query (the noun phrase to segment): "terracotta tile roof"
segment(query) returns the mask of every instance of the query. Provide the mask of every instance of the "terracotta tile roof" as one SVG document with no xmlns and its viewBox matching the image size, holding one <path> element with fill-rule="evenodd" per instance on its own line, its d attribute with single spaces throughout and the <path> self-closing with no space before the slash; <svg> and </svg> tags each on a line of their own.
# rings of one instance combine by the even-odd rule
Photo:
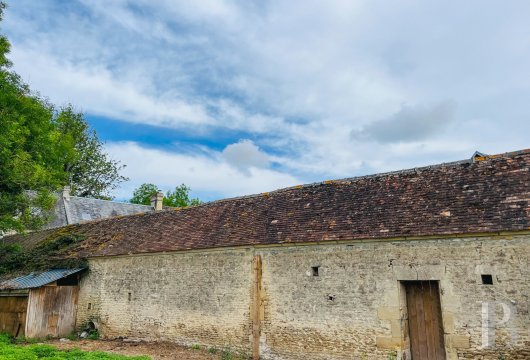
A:
<svg viewBox="0 0 530 360">
<path fill-rule="evenodd" d="M 390 173 L 305 185 L 252 196 L 217 201 L 194 207 L 113 218 L 60 228 L 58 231 L 83 234 L 86 238 L 72 250 L 73 254 L 83 257 L 169 251 L 258 244 L 273 244 L 401 237 L 530 230 L 530 149 L 492 156 L 477 156 L 474 161 L 464 161 Z M 53 230 L 9 239 L 21 241 L 27 246 L 53 235 Z"/>
</svg>

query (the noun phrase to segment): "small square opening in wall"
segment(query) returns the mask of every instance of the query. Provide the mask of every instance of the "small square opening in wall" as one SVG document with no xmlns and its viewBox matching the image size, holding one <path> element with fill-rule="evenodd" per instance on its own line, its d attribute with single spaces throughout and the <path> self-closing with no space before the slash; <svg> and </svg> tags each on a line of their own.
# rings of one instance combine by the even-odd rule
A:
<svg viewBox="0 0 530 360">
<path fill-rule="evenodd" d="M 312 276 L 319 276 L 320 274 L 320 270 L 319 272 L 320 266 L 314 266 L 310 269 L 312 269 Z"/>
<path fill-rule="evenodd" d="M 481 276 L 482 284 L 485 285 L 493 285 L 493 278 L 491 274 L 482 274 Z"/>
</svg>

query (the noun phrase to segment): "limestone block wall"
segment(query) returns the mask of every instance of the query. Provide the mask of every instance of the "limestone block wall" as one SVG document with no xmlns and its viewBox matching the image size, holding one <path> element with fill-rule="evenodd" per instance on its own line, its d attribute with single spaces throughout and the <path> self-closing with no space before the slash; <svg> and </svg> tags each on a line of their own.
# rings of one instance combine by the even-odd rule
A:
<svg viewBox="0 0 530 360">
<path fill-rule="evenodd" d="M 525 359 L 530 358 L 530 321 L 529 317 L 530 271 L 530 238 L 526 236 L 513 237 L 449 239 L 385 242 L 373 242 L 327 246 L 313 246 L 260 250 L 263 260 L 263 286 L 264 320 L 262 332 L 262 353 L 267 358 L 306 359 L 385 359 L 408 356 L 405 330 L 406 306 L 404 290 L 401 281 L 414 280 L 439 280 L 447 358 L 494 359 Z M 495 349 L 483 349 L 483 308 L 485 303 L 497 313 L 489 316 L 489 336 L 495 331 L 495 336 L 489 344 Z M 481 275 L 492 275 L 494 285 L 483 285 Z M 504 306 L 510 306 L 512 314 L 505 324 L 500 324 L 505 316 Z M 319 267 L 319 276 L 312 276 L 314 267 Z"/>
<path fill-rule="evenodd" d="M 82 326 L 89 321 L 95 321 L 102 336 L 106 338 L 124 337 L 153 340 L 170 340 L 184 345 L 205 344 L 213 346 L 249 349 L 249 315 L 251 274 L 249 268 L 252 257 L 250 251 L 239 250 L 217 252 L 185 252 L 168 254 L 106 258 L 89 260 L 89 273 L 81 280 L 78 313 L 78 326 Z"/>
<path fill-rule="evenodd" d="M 529 309 L 530 281 L 530 235 L 512 235 L 508 236 L 358 242 L 300 246 L 234 248 L 220 251 L 193 251 L 154 255 L 96 258 L 90 260 L 90 273 L 82 280 L 79 300 L 78 325 L 92 319 L 98 322 L 103 336 L 169 340 L 188 345 L 196 343 L 211 346 L 239 348 L 251 353 L 254 329 L 258 326 L 261 359 L 389 359 L 410 358 L 404 281 L 417 280 L 433 280 L 439 282 L 446 354 L 448 359 L 530 359 Z M 258 301 L 252 292 L 254 279 L 253 258 L 261 255 L 261 288 Z M 493 285 L 484 285 L 482 275 L 491 275 Z M 252 314 L 254 305 L 260 307 L 258 323 Z"/>
</svg>

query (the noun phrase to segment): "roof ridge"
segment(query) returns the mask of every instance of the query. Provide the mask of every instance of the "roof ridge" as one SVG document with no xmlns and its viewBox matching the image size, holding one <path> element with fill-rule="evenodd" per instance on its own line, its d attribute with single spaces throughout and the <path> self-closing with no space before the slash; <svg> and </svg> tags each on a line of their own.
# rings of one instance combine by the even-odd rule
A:
<svg viewBox="0 0 530 360">
<path fill-rule="evenodd" d="M 405 169 L 346 178 L 316 182 L 277 189 L 271 191 L 234 197 L 224 198 L 186 207 L 181 207 L 165 208 L 159 211 L 144 212 L 127 215 L 120 215 L 99 219 L 83 221 L 79 223 L 66 225 L 67 227 L 88 224 L 92 224 L 124 218 L 129 218 L 139 216 L 152 216 L 173 211 L 185 211 L 202 207 L 208 207 L 227 202 L 241 200 L 252 199 L 299 189 L 342 183 L 351 183 L 365 179 L 372 179 L 403 174 L 418 173 L 427 170 L 438 169 L 473 163 L 473 158 L 460 160 Z M 526 149 L 485 156 L 480 156 L 480 162 L 493 160 L 498 158 L 507 157 L 514 157 L 519 155 L 530 154 L 530 148 Z"/>
<path fill-rule="evenodd" d="M 460 165 L 474 162 L 473 157 L 472 158 L 442 163 L 391 171 L 357 176 L 328 180 L 319 181 L 315 182 L 276 189 L 272 191 L 226 198 L 215 200 L 198 205 L 193 207 L 208 205 L 220 202 L 252 198 L 268 195 L 290 190 L 327 185 L 335 183 L 347 182 L 351 183 L 359 180 L 404 174 L 419 172 L 427 170 Z M 525 154 L 530 154 L 530 148 L 526 149 L 502 153 L 497 154 L 480 156 L 480 161 L 487 161 L 502 157 L 512 157 Z"/>
<path fill-rule="evenodd" d="M 94 198 L 77 196 L 70 196 L 70 199 L 73 198 L 81 199 L 86 200 L 90 200 L 101 201 L 109 203 L 121 204 L 125 205 L 138 206 L 152 208 L 152 206 L 151 205 L 137 204 L 123 201 L 107 200 Z"/>
</svg>

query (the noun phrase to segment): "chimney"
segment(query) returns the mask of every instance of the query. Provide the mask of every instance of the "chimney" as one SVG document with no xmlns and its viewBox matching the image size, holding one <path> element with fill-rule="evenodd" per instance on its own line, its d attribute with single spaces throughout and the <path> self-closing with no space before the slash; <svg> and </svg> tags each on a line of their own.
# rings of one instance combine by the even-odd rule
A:
<svg viewBox="0 0 530 360">
<path fill-rule="evenodd" d="M 70 186 L 64 186 L 62 190 L 62 195 L 63 199 L 68 200 L 70 199 L 70 193 L 71 189 Z"/>
<path fill-rule="evenodd" d="M 151 198 L 151 206 L 155 209 L 153 210 L 158 211 L 162 210 L 163 205 L 163 201 L 164 195 L 159 189 L 158 192 L 154 195 Z"/>
</svg>

